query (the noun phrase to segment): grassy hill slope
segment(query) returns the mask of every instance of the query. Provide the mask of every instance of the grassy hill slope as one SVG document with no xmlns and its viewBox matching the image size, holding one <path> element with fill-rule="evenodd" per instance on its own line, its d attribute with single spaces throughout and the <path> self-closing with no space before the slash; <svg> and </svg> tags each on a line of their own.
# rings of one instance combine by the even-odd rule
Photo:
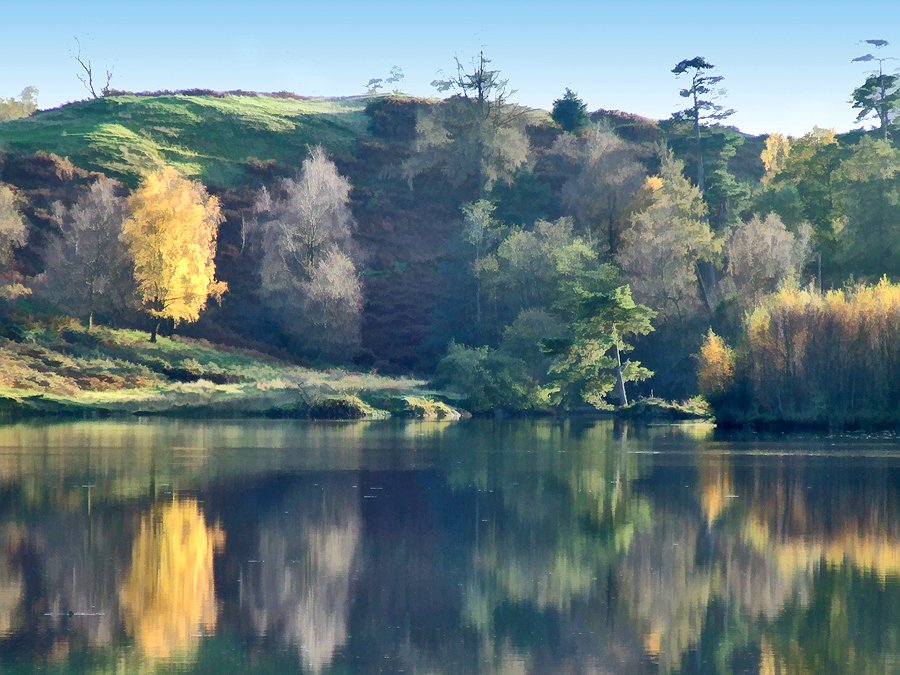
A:
<svg viewBox="0 0 900 675">
<path fill-rule="evenodd" d="M 134 185 L 141 171 L 168 163 L 212 186 L 229 187 L 241 183 L 251 160 L 274 160 L 287 165 L 297 165 L 310 144 L 321 144 L 333 155 L 350 151 L 359 134 L 365 131 L 367 119 L 363 111 L 370 97 L 353 97 L 337 99 L 318 99 L 276 95 L 239 95 L 181 94 L 139 95 L 123 94 L 66 105 L 56 109 L 39 112 L 28 118 L 0 124 L 0 147 L 16 154 L 29 154 L 40 151 L 51 152 L 69 159 L 80 168 L 100 171 Z"/>
</svg>

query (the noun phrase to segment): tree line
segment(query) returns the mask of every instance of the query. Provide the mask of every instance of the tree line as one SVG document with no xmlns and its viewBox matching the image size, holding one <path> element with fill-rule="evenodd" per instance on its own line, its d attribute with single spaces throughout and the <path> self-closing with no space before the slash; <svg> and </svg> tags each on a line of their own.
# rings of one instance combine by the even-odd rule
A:
<svg viewBox="0 0 900 675">
<path fill-rule="evenodd" d="M 360 350 L 367 296 L 364 284 L 368 253 L 357 237 L 358 217 L 370 218 L 377 209 L 436 214 L 446 235 L 439 257 L 440 301 L 433 307 L 426 341 L 444 357 L 433 360 L 437 383 L 465 394 L 472 409 L 607 406 L 656 389 L 670 396 L 687 396 L 697 391 L 697 355 L 709 330 L 735 346 L 749 334 L 751 316 L 788 284 L 817 293 L 896 273 L 900 259 L 900 156 L 892 138 L 897 80 L 890 74 L 869 75 L 852 97 L 861 119 L 877 120 L 877 133 L 838 134 L 817 128 L 796 139 L 777 134 L 756 140 L 724 124 L 734 111 L 724 106 L 723 78 L 703 56 L 682 60 L 672 70 L 688 105 L 657 125 L 607 113 L 589 114 L 583 100 L 570 88 L 555 102 L 550 116 L 515 104 L 509 83 L 482 53 L 433 85 L 450 96 L 438 102 L 412 101 L 393 95 L 375 98 L 368 106 L 370 146 L 360 141 L 360 158 L 386 146 L 394 150 L 376 172 L 351 161 L 355 184 L 320 147 L 312 147 L 300 166 L 264 180 L 240 214 L 240 259 L 246 261 L 235 306 L 263 308 L 257 333 L 282 335 L 295 353 L 330 363 L 345 361 Z M 57 231 L 43 251 L 44 273 L 24 286 L 15 271 L 14 252 L 29 238 L 18 195 L 8 187 L 0 189 L 2 245 L 7 297 L 31 291 L 92 322 L 94 316 L 115 317 L 139 307 L 148 317 L 151 337 L 197 319 L 210 301 L 221 299 L 227 287 L 217 278 L 217 237 L 223 217 L 221 205 L 201 184 L 165 167 L 145 176 L 133 191 L 102 176 L 71 203 L 52 206 Z"/>
</svg>

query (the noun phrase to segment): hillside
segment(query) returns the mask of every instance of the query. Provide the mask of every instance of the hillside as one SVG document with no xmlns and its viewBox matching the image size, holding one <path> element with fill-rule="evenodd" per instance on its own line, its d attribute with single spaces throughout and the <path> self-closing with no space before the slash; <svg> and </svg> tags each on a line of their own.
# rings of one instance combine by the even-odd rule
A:
<svg viewBox="0 0 900 675">
<path fill-rule="evenodd" d="M 42 151 L 66 157 L 78 167 L 99 171 L 133 184 L 143 170 L 167 163 L 211 186 L 221 188 L 239 185 L 246 180 L 248 167 L 255 160 L 272 160 L 294 166 L 310 144 L 322 144 L 330 153 L 343 154 L 351 150 L 357 136 L 365 131 L 367 121 L 363 111 L 370 98 L 310 99 L 284 95 L 218 95 L 206 94 L 119 95 L 69 104 L 56 109 L 39 112 L 28 118 L 0 124 L 0 146 L 14 154 L 25 155 Z"/>
<path fill-rule="evenodd" d="M 460 207 L 478 196 L 466 186 L 450 186 L 439 171 L 425 171 L 411 181 L 403 173 L 404 162 L 415 153 L 418 114 L 436 101 L 389 95 L 336 98 L 305 98 L 289 94 L 220 93 L 197 91 L 182 93 L 122 94 L 70 104 L 0 125 L 0 181 L 16 186 L 24 198 L 23 210 L 32 224 L 28 246 L 18 254 L 20 270 L 28 277 L 43 271 L 43 250 L 58 227 L 53 216 L 54 202 L 70 203 L 92 179 L 91 172 L 101 172 L 134 186 L 142 172 L 165 162 L 204 182 L 221 201 L 225 218 L 218 236 L 217 275 L 230 286 L 221 307 L 211 308 L 189 332 L 219 342 L 241 344 L 267 343 L 282 350 L 292 348 L 259 303 L 255 262 L 245 249 L 244 222 L 258 189 L 296 172 L 310 145 L 321 144 L 352 184 L 351 202 L 365 295 L 361 326 L 362 345 L 352 357 L 357 366 L 392 373 L 429 373 L 445 352 L 450 337 L 464 341 L 476 339 L 465 317 L 471 314 L 472 282 L 471 263 L 461 238 Z M 529 164 L 518 173 L 512 186 L 500 182 L 489 197 L 500 206 L 499 216 L 514 226 L 529 227 L 539 218 L 554 219 L 566 215 L 558 197 L 571 169 L 550 151 L 561 132 L 546 111 L 529 110 L 523 120 L 531 148 Z M 635 145 L 648 173 L 657 170 L 656 149 L 666 133 L 664 124 L 624 113 L 597 111 L 592 119 L 605 122 Z M 754 178 L 762 172 L 758 157 L 759 139 L 748 139 L 735 159 L 735 169 L 741 178 Z M 109 323 L 138 325 L 139 317 L 99 317 Z"/>
</svg>

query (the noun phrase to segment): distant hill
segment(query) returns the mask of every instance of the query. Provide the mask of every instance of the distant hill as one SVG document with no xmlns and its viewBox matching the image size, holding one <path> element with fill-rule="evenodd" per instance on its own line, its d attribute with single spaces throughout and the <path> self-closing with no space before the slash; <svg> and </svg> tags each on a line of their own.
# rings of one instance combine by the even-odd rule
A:
<svg viewBox="0 0 900 675">
<path fill-rule="evenodd" d="M 134 185 L 141 171 L 166 163 L 176 166 L 186 174 L 220 188 L 230 187 L 243 182 L 250 162 L 271 159 L 293 166 L 304 156 L 308 145 L 321 144 L 332 154 L 348 152 L 366 127 L 365 106 L 373 97 L 307 98 L 284 95 L 198 93 L 164 93 L 156 95 L 124 94 L 69 104 L 55 109 L 38 112 L 30 117 L 0 124 L 0 146 L 15 154 L 29 154 L 44 150 L 67 158 L 78 167 L 100 171 Z"/>
</svg>

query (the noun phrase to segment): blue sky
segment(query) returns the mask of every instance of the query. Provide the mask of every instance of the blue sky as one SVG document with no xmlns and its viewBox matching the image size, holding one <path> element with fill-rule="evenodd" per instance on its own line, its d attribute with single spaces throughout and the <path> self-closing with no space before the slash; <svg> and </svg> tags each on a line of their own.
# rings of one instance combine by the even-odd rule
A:
<svg viewBox="0 0 900 675">
<path fill-rule="evenodd" d="M 618 109 L 658 118 L 667 116 L 682 103 L 671 67 L 681 59 L 701 55 L 715 64 L 728 90 L 727 104 L 738 111 L 731 122 L 747 131 L 801 134 L 816 124 L 841 130 L 852 128 L 855 115 L 847 102 L 854 87 L 865 77 L 865 66 L 850 60 L 869 49 L 858 42 L 867 38 L 889 39 L 893 53 L 900 57 L 900 2 L 760 1 L 673 1 L 620 2 L 559 0 L 542 2 L 373 0 L 217 2 L 181 0 L 131 1 L 33 0 L 4 4 L 0 96 L 16 95 L 27 84 L 37 85 L 42 108 L 85 97 L 72 60 L 76 34 L 98 71 L 107 63 L 115 67 L 113 86 L 130 90 L 190 88 L 288 90 L 307 95 L 346 95 L 362 93 L 369 78 L 386 76 L 393 65 L 401 66 L 406 76 L 400 87 L 409 94 L 434 95 L 430 83 L 440 69 L 452 69 L 454 55 L 466 60 L 482 48 L 518 92 L 515 99 L 526 105 L 547 108 L 569 85 L 593 108 Z"/>
</svg>

